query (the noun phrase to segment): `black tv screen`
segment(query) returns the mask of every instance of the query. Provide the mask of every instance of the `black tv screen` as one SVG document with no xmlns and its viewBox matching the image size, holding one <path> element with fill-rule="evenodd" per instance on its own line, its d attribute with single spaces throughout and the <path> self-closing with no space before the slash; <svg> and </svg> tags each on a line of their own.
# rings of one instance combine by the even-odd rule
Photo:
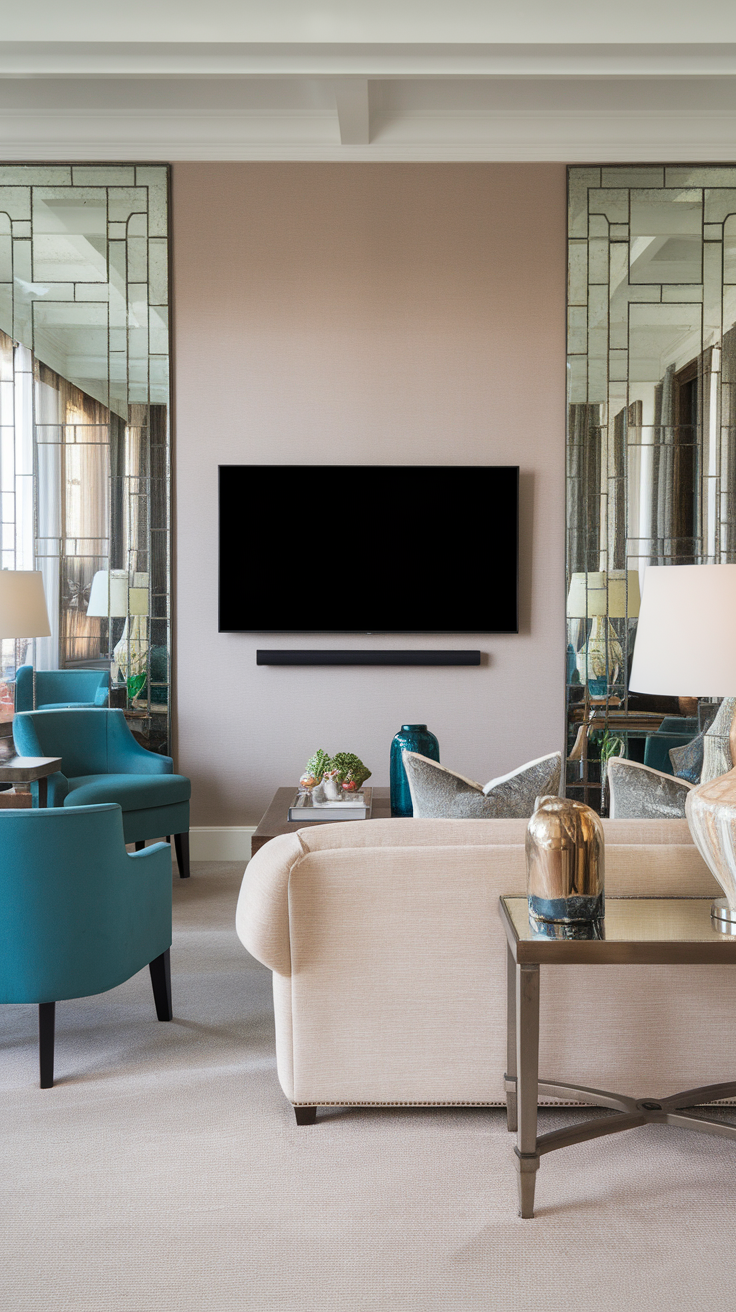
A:
<svg viewBox="0 0 736 1312">
<path fill-rule="evenodd" d="M 220 632 L 399 633 L 513 633 L 518 631 L 518 466 L 486 466 L 220 465 L 219 624 Z"/>
</svg>

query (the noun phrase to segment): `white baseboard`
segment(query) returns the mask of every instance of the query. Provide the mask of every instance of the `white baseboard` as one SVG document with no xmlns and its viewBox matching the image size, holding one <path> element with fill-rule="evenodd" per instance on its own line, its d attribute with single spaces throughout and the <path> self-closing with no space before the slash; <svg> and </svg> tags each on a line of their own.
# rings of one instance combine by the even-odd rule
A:
<svg viewBox="0 0 736 1312">
<path fill-rule="evenodd" d="M 224 826 L 220 827 L 190 827 L 190 856 L 192 861 L 249 861 L 251 854 L 251 838 L 257 826 Z"/>
</svg>

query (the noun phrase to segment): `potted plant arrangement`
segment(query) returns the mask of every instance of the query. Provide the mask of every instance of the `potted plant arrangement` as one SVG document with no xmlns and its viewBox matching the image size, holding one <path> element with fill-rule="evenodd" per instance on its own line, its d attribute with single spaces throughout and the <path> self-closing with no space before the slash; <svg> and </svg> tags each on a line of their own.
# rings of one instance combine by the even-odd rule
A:
<svg viewBox="0 0 736 1312">
<path fill-rule="evenodd" d="M 325 800 L 339 800 L 357 792 L 372 774 L 355 754 L 344 752 L 337 753 L 334 757 L 330 757 L 323 749 L 319 750 L 311 757 L 299 782 L 301 790 L 310 791 L 320 788 Z"/>
</svg>

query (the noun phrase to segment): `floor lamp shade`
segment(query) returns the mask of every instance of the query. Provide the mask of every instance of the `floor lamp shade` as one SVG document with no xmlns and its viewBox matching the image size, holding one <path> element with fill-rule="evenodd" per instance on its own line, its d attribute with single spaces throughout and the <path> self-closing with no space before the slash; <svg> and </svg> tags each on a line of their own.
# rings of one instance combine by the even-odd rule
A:
<svg viewBox="0 0 736 1312">
<path fill-rule="evenodd" d="M 0 639 L 49 637 L 51 633 L 41 572 L 35 571 L 20 571 L 0 570 Z"/>
<path fill-rule="evenodd" d="M 631 690 L 672 696 L 719 697 L 733 696 L 736 692 L 736 564 L 651 566 L 646 570 L 630 682 Z"/>
</svg>

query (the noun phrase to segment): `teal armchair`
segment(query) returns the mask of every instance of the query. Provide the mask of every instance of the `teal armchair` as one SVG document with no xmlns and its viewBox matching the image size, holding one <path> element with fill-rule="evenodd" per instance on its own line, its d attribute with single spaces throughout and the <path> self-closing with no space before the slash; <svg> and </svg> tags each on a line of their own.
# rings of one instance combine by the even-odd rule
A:
<svg viewBox="0 0 736 1312">
<path fill-rule="evenodd" d="M 107 707 L 109 698 L 110 676 L 108 670 L 94 670 L 72 669 L 45 671 L 36 671 L 36 700 L 34 709 L 33 692 L 33 666 L 25 665 L 17 669 L 15 683 L 15 711 L 24 711 L 50 709 Z"/>
<path fill-rule="evenodd" d="M 125 842 L 144 846 L 146 841 L 174 835 L 178 867 L 181 878 L 189 877 L 189 802 L 192 785 L 187 777 L 173 773 L 173 759 L 149 751 L 138 743 L 129 729 L 122 709 L 72 709 L 23 712 L 15 715 L 12 728 L 16 751 L 23 756 L 54 756 L 62 759 L 61 771 L 48 776 L 48 806 L 65 808 L 112 802 L 122 807 Z"/>
<path fill-rule="evenodd" d="M 55 1003 L 108 991 L 149 965 L 158 1020 L 172 1019 L 169 953 L 171 942 L 171 848 L 161 843 L 131 855 L 125 851 L 121 808 L 116 804 L 67 808 L 0 810 L 0 1003 L 37 1003 L 39 1010 L 40 1087 L 53 1086 Z"/>
</svg>

